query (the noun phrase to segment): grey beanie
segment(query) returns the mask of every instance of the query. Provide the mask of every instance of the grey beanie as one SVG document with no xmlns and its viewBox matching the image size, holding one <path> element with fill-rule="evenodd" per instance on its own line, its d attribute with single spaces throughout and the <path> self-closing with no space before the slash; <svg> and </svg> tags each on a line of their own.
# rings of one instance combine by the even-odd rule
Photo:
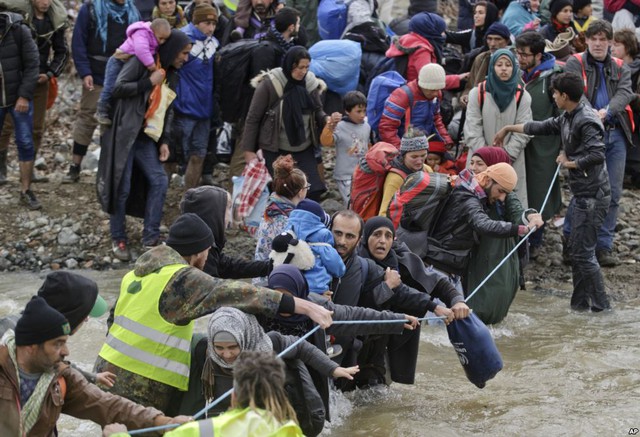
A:
<svg viewBox="0 0 640 437">
<path fill-rule="evenodd" d="M 420 135 L 413 137 L 403 137 L 401 140 L 400 152 L 403 154 L 410 152 L 420 151 L 424 150 L 428 150 L 428 138 L 424 135 Z"/>
</svg>

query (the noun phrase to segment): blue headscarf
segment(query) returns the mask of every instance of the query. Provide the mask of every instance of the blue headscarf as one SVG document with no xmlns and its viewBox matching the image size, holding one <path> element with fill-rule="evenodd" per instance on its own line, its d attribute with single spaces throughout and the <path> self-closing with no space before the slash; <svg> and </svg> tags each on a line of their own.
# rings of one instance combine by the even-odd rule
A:
<svg viewBox="0 0 640 437">
<path fill-rule="evenodd" d="M 491 56 L 489 66 L 486 84 L 486 89 L 490 94 L 501 112 L 504 112 L 510 104 L 515 98 L 520 75 L 518 63 L 515 58 L 514 54 L 508 49 L 499 49 Z M 511 77 L 507 81 L 503 81 L 495 74 L 495 64 L 500 57 L 508 57 L 513 65 L 513 69 Z"/>
<path fill-rule="evenodd" d="M 107 38 L 108 18 L 111 17 L 117 24 L 123 24 L 125 16 L 126 16 L 129 25 L 141 20 L 140 14 L 133 1 L 134 0 L 125 0 L 124 4 L 120 5 L 113 0 L 94 0 L 93 4 L 96 18 L 96 35 L 103 41 L 103 50 L 106 51 Z"/>
<path fill-rule="evenodd" d="M 445 40 L 443 33 L 446 29 L 446 24 L 443 18 L 435 14 L 427 12 L 422 12 L 415 15 L 410 19 L 409 26 L 409 31 L 417 34 L 428 40 L 434 48 L 438 64 L 442 59 L 442 53 Z"/>
</svg>

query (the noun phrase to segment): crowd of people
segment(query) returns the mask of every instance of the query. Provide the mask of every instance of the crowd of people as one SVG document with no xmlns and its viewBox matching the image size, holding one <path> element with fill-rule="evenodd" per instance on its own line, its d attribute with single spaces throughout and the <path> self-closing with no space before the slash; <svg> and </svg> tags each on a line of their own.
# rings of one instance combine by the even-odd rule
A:
<svg viewBox="0 0 640 437">
<path fill-rule="evenodd" d="M 113 255 L 124 262 L 132 260 L 125 216 L 143 217 L 142 254 L 124 277 L 107 323 L 107 336 L 96 360 L 94 374 L 79 372 L 65 361 L 67 335 L 73 335 L 86 318 L 106 311 L 93 282 L 67 272 L 52 273 L 21 315 L 0 325 L 8 329 L 0 346 L 0 377 L 9 397 L 0 427 L 6 435 L 53 435 L 60 412 L 106 425 L 105 434 L 183 421 L 234 387 L 235 398 L 218 406 L 219 418 L 186 426 L 184 435 L 255 428 L 284 435 L 317 435 L 330 417 L 329 386 L 350 390 L 382 384 L 415 382 L 421 319 L 429 313 L 449 324 L 470 317 L 470 306 L 485 324 L 502 322 L 521 284 L 526 261 L 540 253 L 546 222 L 560 212 L 561 195 L 557 172 L 565 168 L 571 196 L 563 227 L 564 255 L 573 275 L 572 310 L 598 312 L 611 309 L 601 269 L 619 264 L 613 245 L 625 173 L 636 186 L 640 180 L 640 65 L 636 0 L 604 2 L 604 10 L 588 1 L 459 1 L 458 30 L 450 30 L 431 2 L 412 2 L 407 14 L 385 23 L 378 18 L 389 5 L 361 0 L 349 2 L 343 34 L 362 54 L 357 88 L 339 95 L 332 76 L 324 76 L 307 48 L 317 42 L 323 18 L 314 2 L 226 1 L 222 5 L 196 0 L 183 9 L 173 0 L 157 0 L 154 9 L 130 0 L 95 0 L 82 4 L 73 27 L 70 51 L 65 41 L 66 15 L 57 0 L 25 0 L 22 14 L 0 11 L 0 88 L 0 184 L 6 183 L 7 145 L 13 130 L 18 151 L 21 202 L 30 210 L 42 208 L 30 185 L 44 180 L 32 167 L 42 139 L 55 81 L 71 54 L 83 88 L 73 133 L 73 156 L 63 183 L 78 183 L 81 163 L 98 125 L 101 130 L 101 150 L 96 186 L 100 206 L 109 216 Z M 250 168 L 263 167 L 268 174 L 270 192 L 257 230 L 254 261 L 225 255 L 225 231 L 238 218 L 236 196 L 212 184 L 219 132 L 231 132 L 230 174 L 251 178 Z M 171 172 L 185 176 L 179 215 L 165 239 L 160 231 Z M 345 206 L 330 217 L 321 205 L 329 186 L 335 186 Z M 336 149 L 333 173 L 325 170 L 323 147 Z M 207 334 L 194 333 L 194 320 L 209 316 Z M 331 326 L 333 320 L 370 321 L 363 325 Z M 261 189 L 240 196 L 254 206 Z M 486 282 L 487 275 L 510 253 L 501 268 Z M 286 366 L 272 356 L 283 351 Z M 297 340 L 318 327 L 305 343 Z M 270 372 L 250 366 L 261 361 Z M 512 251 L 524 236 L 529 242 Z"/>
</svg>

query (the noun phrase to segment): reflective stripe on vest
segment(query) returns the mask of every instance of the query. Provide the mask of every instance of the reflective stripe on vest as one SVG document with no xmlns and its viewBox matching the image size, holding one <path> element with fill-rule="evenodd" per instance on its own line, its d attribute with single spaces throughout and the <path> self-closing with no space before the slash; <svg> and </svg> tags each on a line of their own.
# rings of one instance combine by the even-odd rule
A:
<svg viewBox="0 0 640 437">
<path fill-rule="evenodd" d="M 185 263 L 166 266 L 157 271 L 141 277 L 136 276 L 134 272 L 130 272 L 123 278 L 120 293 L 114 314 L 114 323 L 110 328 L 106 341 L 99 354 L 105 360 L 128 371 L 179 389 L 184 391 L 188 390 L 189 373 L 191 356 L 190 347 L 193 330 L 193 321 L 183 327 L 166 321 L 158 312 L 160 298 L 167 284 L 178 271 L 188 267 Z"/>
</svg>

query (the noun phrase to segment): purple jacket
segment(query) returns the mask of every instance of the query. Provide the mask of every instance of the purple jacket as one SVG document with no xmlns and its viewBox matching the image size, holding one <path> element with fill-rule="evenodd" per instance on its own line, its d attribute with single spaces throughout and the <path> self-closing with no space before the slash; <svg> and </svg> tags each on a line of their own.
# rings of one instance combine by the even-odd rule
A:
<svg viewBox="0 0 640 437">
<path fill-rule="evenodd" d="M 151 23 L 139 21 L 128 26 L 126 33 L 127 37 L 125 41 L 119 48 L 120 51 L 128 54 L 135 55 L 145 66 L 149 67 L 155 63 L 154 55 L 156 54 L 158 46 L 158 41 L 151 29 Z"/>
</svg>

